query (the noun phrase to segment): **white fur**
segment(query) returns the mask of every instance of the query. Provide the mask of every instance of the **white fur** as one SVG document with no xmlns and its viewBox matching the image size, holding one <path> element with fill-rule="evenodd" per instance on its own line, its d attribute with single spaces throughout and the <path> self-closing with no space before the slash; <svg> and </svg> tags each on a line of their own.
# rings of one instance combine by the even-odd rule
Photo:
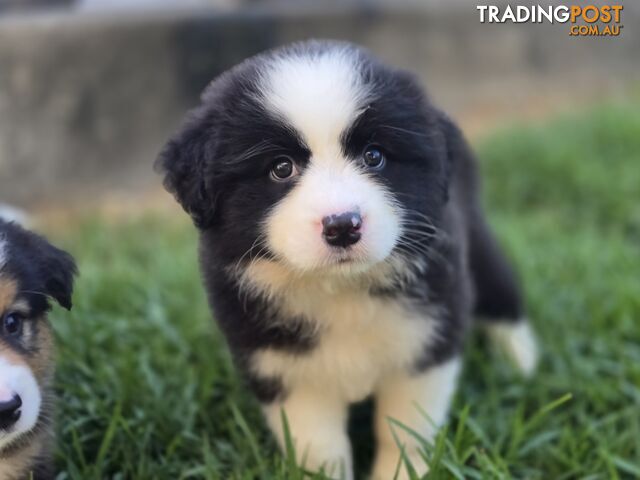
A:
<svg viewBox="0 0 640 480">
<path fill-rule="evenodd" d="M 8 432 L 4 431 L 0 431 L 0 450 L 20 436 L 30 431 L 36 424 L 39 416 L 42 399 L 39 387 L 35 378 L 30 369 L 23 365 L 17 365 L 0 356 L 0 392 L 4 392 L 3 395 L 14 394 L 19 395 L 22 401 L 21 415 L 17 423 Z"/>
<path fill-rule="evenodd" d="M 430 441 L 446 419 L 452 397 L 455 391 L 460 367 L 460 360 L 455 358 L 443 364 L 432 368 L 419 376 L 397 375 L 384 380 L 376 393 L 376 422 L 377 450 L 372 478 L 376 480 L 392 480 L 400 462 L 400 445 L 420 476 L 425 474 L 429 470 L 420 453 L 420 443 L 411 433 L 389 420 L 394 420 L 416 432 L 425 440 Z M 408 471 L 402 465 L 396 478 L 400 480 L 409 479 Z"/>
<path fill-rule="evenodd" d="M 435 335 L 433 320 L 413 307 L 409 302 L 372 297 L 357 279 L 369 278 L 376 273 L 380 275 L 390 274 L 391 270 L 370 271 L 365 274 L 343 275 L 338 274 L 299 276 L 288 273 L 283 266 L 266 260 L 253 263 L 246 273 L 251 288 L 269 296 L 275 307 L 286 313 L 285 317 L 295 316 L 307 319 L 310 327 L 316 331 L 318 342 L 310 352 L 298 355 L 269 348 L 257 351 L 252 357 L 251 367 L 255 373 L 268 378 L 274 376 L 281 379 L 288 394 L 282 402 L 278 401 L 264 408 L 268 423 L 282 443 L 281 410 L 285 411 L 296 447 L 299 462 L 304 461 L 307 468 L 316 470 L 323 466 L 335 477 L 352 478 L 350 445 L 346 433 L 346 414 L 349 404 L 378 391 L 385 391 L 385 384 L 399 377 L 404 378 L 419 356 L 428 348 Z"/>
<path fill-rule="evenodd" d="M 318 471 L 322 468 L 332 478 L 351 480 L 353 476 L 351 449 L 346 429 L 348 408 L 344 400 L 335 396 L 333 391 L 322 391 L 324 385 L 317 384 L 296 388 L 283 403 L 274 403 L 264 407 L 264 411 L 267 422 L 284 451 L 285 445 L 282 415 L 284 410 L 296 451 L 297 463 L 312 471 Z"/>
<path fill-rule="evenodd" d="M 0 203 L 0 218 L 6 221 L 10 222 L 14 222 L 19 224 L 23 226 L 27 226 L 31 223 L 28 214 L 22 210 L 7 204 Z"/>
<path fill-rule="evenodd" d="M 369 92 L 361 83 L 361 78 L 356 69 L 358 60 L 353 50 L 343 47 L 316 53 L 302 52 L 295 54 L 288 53 L 271 61 L 262 76 L 261 83 L 263 98 L 267 105 L 300 133 L 314 155 L 325 157 L 339 152 L 339 137 L 366 107 L 366 103 Z"/>
<path fill-rule="evenodd" d="M 525 376 L 531 375 L 535 370 L 538 360 L 538 350 L 535 336 L 528 322 L 524 319 L 513 323 L 492 322 L 488 327 L 489 333 L 494 340 L 506 353 Z"/>
<path fill-rule="evenodd" d="M 342 151 L 340 138 L 365 108 L 369 91 L 360 83 L 360 76 L 354 66 L 357 61 L 352 51 L 345 48 L 316 54 L 302 54 L 277 58 L 264 73 L 261 80 L 263 100 L 272 110 L 300 134 L 311 151 L 310 163 L 294 188 L 273 210 L 266 221 L 265 228 L 269 247 L 294 268 L 305 270 L 334 265 L 346 259 L 365 266 L 384 260 L 394 247 L 400 234 L 401 214 L 384 188 L 357 165 L 357 159 L 346 159 Z M 322 218 L 350 211 L 358 211 L 363 218 L 362 239 L 347 251 L 331 249 L 322 239 Z"/>
<path fill-rule="evenodd" d="M 385 259 L 394 247 L 400 234 L 400 216 L 382 188 L 349 162 L 337 156 L 325 158 L 314 157 L 311 164 L 303 174 L 298 184 L 271 212 L 266 223 L 267 240 L 271 249 L 294 268 L 301 270 L 307 270 L 334 265 L 345 258 L 363 266 L 372 265 Z M 325 216 L 344 213 L 350 211 L 359 211 L 362 217 L 361 240 L 346 251 L 337 251 L 328 246 L 322 236 L 322 220 Z"/>
<path fill-rule="evenodd" d="M 352 291 L 332 292 L 322 291 L 322 285 L 308 291 L 296 290 L 286 297 L 284 308 L 290 315 L 303 316 L 312 322 L 311 326 L 317 330 L 318 345 L 303 356 L 272 349 L 259 350 L 253 356 L 252 367 L 255 372 L 264 377 L 274 377 L 281 378 L 286 389 L 294 389 L 308 384 L 321 385 L 324 392 L 332 391 L 334 396 L 346 402 L 354 402 L 362 399 L 374 391 L 382 379 L 389 375 L 409 369 L 416 360 L 428 347 L 434 336 L 434 322 L 418 313 L 406 303 L 372 297 L 366 292 Z"/>
</svg>

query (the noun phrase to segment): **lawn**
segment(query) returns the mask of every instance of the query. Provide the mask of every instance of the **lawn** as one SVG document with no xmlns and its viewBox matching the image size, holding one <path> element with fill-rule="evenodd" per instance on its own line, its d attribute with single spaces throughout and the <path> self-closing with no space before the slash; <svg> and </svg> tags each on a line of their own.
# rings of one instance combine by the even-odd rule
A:
<svg viewBox="0 0 640 480">
<path fill-rule="evenodd" d="M 449 424 L 433 446 L 424 446 L 432 465 L 431 478 L 615 479 L 640 477 L 640 103 L 605 105 L 538 123 L 513 126 L 475 142 L 485 174 L 485 198 L 493 225 L 518 266 L 525 283 L 530 316 L 541 339 L 543 357 L 538 373 L 528 381 L 521 380 L 500 354 L 491 351 L 480 333 L 469 339 L 464 372 Z M 58 453 L 59 479 L 285 479 L 302 478 L 293 466 L 279 456 L 261 418 L 258 406 L 238 379 L 225 346 L 210 317 L 197 271 L 195 233 L 185 215 L 169 219 L 159 213 L 121 222 L 87 216 L 62 231 L 49 231 L 51 238 L 75 254 L 81 271 L 71 314 L 57 308 L 53 314 L 59 349 L 57 388 L 59 395 Z"/>
</svg>

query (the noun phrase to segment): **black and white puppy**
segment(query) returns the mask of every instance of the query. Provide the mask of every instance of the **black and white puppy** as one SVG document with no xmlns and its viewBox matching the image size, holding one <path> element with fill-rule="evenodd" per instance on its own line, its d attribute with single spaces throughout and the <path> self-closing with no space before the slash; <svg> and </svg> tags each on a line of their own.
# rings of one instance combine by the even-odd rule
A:
<svg viewBox="0 0 640 480">
<path fill-rule="evenodd" d="M 50 298 L 54 299 L 67 309 L 71 308 L 71 299 L 73 279 L 76 269 L 73 259 L 66 253 L 54 247 L 44 239 L 12 223 L 0 219 L 0 480 L 53 479 L 52 448 L 53 431 L 52 420 L 53 399 L 52 384 L 54 369 L 53 346 L 53 334 L 47 319 Z"/>
<path fill-rule="evenodd" d="M 413 75 L 386 66 L 361 49 L 350 44 L 312 41 L 293 45 L 252 57 L 214 80 L 203 94 L 201 105 L 191 112 L 179 133 L 169 141 L 157 161 L 167 187 L 193 219 L 200 232 L 201 267 L 213 312 L 241 369 L 264 407 L 267 422 L 282 444 L 281 410 L 285 411 L 300 460 L 306 467 L 353 479 L 351 451 L 346 429 L 348 405 L 371 395 L 375 398 L 377 447 L 373 478 L 391 480 L 401 457 L 388 418 L 393 418 L 429 438 L 446 417 L 460 367 L 461 345 L 472 315 L 493 320 L 492 324 L 522 370 L 530 373 L 536 362 L 535 342 L 523 315 L 522 302 L 515 277 L 487 227 L 480 208 L 475 162 L 459 130 L 445 115 L 431 105 Z M 427 471 L 414 438 L 396 426 L 395 434 L 415 467 Z"/>
</svg>

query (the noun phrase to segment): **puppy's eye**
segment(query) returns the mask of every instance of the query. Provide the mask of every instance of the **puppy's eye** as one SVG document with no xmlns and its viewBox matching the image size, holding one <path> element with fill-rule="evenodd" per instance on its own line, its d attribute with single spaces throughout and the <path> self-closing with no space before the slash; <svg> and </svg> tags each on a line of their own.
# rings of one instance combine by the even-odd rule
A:
<svg viewBox="0 0 640 480">
<path fill-rule="evenodd" d="M 2 320 L 2 330 L 5 335 L 17 337 L 22 333 L 24 317 L 20 313 L 12 312 L 5 315 Z"/>
<path fill-rule="evenodd" d="M 363 153 L 363 162 L 365 166 L 371 169 L 379 169 L 383 168 L 385 163 L 386 159 L 381 149 L 375 146 L 368 146 Z"/>
<path fill-rule="evenodd" d="M 286 180 L 295 176 L 298 172 L 294 163 L 292 159 L 286 156 L 279 156 L 276 160 L 272 167 L 271 172 L 271 176 L 274 180 L 278 181 L 282 181 Z"/>
</svg>

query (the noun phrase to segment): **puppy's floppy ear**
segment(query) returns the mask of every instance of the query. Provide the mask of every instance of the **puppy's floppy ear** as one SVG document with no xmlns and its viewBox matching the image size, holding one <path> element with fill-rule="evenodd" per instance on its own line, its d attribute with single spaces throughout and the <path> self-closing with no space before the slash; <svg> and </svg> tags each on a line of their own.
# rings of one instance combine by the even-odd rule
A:
<svg viewBox="0 0 640 480">
<path fill-rule="evenodd" d="M 72 306 L 72 298 L 74 277 L 77 273 L 77 267 L 72 257 L 64 251 L 59 249 L 44 241 L 40 267 L 44 280 L 44 285 L 45 293 L 59 303 L 65 309 L 70 310 Z"/>
<path fill-rule="evenodd" d="M 445 113 L 438 111 L 438 121 L 440 129 L 445 141 L 445 163 L 444 167 L 445 171 L 447 185 L 449 185 L 452 172 L 455 169 L 463 175 L 470 174 L 470 170 L 474 168 L 473 155 L 462 132 L 459 128 Z"/>
<path fill-rule="evenodd" d="M 199 229 L 205 229 L 211 226 L 214 220 L 216 197 L 211 192 L 208 183 L 208 171 L 211 167 L 216 145 L 216 128 L 213 122 L 212 113 L 200 108 L 190 113 L 180 131 L 172 137 L 164 147 L 155 163 L 155 170 L 164 175 L 163 185 L 173 195 L 187 213 L 191 216 L 194 223 Z"/>
<path fill-rule="evenodd" d="M 19 261 L 20 269 L 25 269 L 25 273 L 34 278 L 34 293 L 44 293 L 47 297 L 55 300 L 62 306 L 68 310 L 72 308 L 72 298 L 74 277 L 77 273 L 77 268 L 73 257 L 66 252 L 52 245 L 46 238 L 28 230 L 13 222 L 5 222 L 0 218 L 0 241 L 4 237 L 8 242 L 9 248 Z"/>
</svg>

